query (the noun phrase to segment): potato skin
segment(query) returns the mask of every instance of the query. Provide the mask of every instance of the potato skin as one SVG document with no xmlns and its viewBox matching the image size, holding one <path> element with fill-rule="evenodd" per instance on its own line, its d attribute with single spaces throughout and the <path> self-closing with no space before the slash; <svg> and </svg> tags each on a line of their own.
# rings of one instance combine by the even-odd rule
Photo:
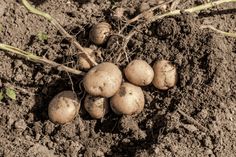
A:
<svg viewBox="0 0 236 157">
<path fill-rule="evenodd" d="M 108 99 L 107 98 L 99 97 L 88 95 L 87 95 L 85 99 L 84 104 L 85 110 L 89 113 L 92 118 L 99 119 L 103 118 L 106 113 L 108 113 L 109 107 L 108 103 Z"/>
<path fill-rule="evenodd" d="M 145 86 L 151 83 L 154 77 L 154 72 L 152 68 L 146 61 L 142 60 L 134 60 L 130 62 L 124 70 L 125 75 L 128 81 L 138 86 Z"/>
<path fill-rule="evenodd" d="M 177 72 L 176 67 L 172 65 L 169 61 L 165 60 L 159 60 L 161 61 L 156 61 L 153 67 L 154 71 L 154 78 L 152 82 L 155 87 L 161 90 L 166 90 L 170 88 L 175 86 L 177 82 Z"/>
<path fill-rule="evenodd" d="M 123 114 L 128 115 L 137 114 L 141 112 L 144 108 L 144 102 L 145 104 L 144 96 L 143 92 L 141 88 L 130 83 L 126 83 L 123 83 L 120 88 L 116 93 L 111 99 L 110 101 L 111 109 L 117 114 Z"/>
<path fill-rule="evenodd" d="M 94 67 L 88 71 L 83 80 L 83 84 L 86 91 L 88 93 L 93 96 L 99 96 L 108 98 L 109 97 L 113 96 L 118 90 L 121 84 L 122 80 L 122 74 L 120 70 L 115 64 L 107 62 L 104 62 Z"/>
<path fill-rule="evenodd" d="M 79 102 L 76 94 L 72 91 L 62 91 L 53 98 L 50 102 L 48 108 L 48 114 L 49 118 L 52 122 L 60 124 L 64 124 L 69 122 L 73 120 L 78 112 L 78 111 L 80 107 L 80 102 Z"/>
<path fill-rule="evenodd" d="M 80 55 L 78 61 L 79 69 L 84 70 L 89 70 L 92 66 L 91 65 L 86 59 L 83 55 Z M 88 52 L 88 56 L 89 54 L 90 56 L 94 61 L 96 58 L 95 54 L 94 54 L 92 49 L 88 48 L 83 48 Z"/>
<path fill-rule="evenodd" d="M 94 43 L 98 45 L 101 45 L 105 43 L 110 35 L 111 31 L 111 25 L 105 22 L 101 22 L 97 24 L 92 27 L 89 33 L 89 39 Z"/>
</svg>

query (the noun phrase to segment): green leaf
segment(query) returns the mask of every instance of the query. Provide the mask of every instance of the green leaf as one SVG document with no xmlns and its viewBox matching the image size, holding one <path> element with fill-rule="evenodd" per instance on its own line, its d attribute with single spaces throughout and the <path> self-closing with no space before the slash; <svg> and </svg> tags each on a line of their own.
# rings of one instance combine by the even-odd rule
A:
<svg viewBox="0 0 236 157">
<path fill-rule="evenodd" d="M 6 95 L 10 98 L 14 100 L 16 100 L 16 95 L 15 90 L 10 88 L 6 88 Z"/>
<path fill-rule="evenodd" d="M 40 32 L 37 34 L 37 38 L 41 41 L 44 41 L 48 39 L 48 35 L 44 33 Z"/>
<path fill-rule="evenodd" d="M 2 89 L 0 92 L 0 102 L 3 100 L 4 96 Z"/>
</svg>

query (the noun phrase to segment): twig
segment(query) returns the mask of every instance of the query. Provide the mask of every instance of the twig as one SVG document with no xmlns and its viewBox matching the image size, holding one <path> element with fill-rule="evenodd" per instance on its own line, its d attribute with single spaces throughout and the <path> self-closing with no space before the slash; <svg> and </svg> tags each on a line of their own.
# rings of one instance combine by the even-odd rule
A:
<svg viewBox="0 0 236 157">
<path fill-rule="evenodd" d="M 191 123 L 197 127 L 199 127 L 197 128 L 203 131 L 203 132 L 207 132 L 209 130 L 207 128 L 203 126 L 199 123 L 193 118 L 189 116 L 183 111 L 180 109 L 176 110 L 183 116 L 184 116 L 189 123 Z"/>
<path fill-rule="evenodd" d="M 126 36 L 121 48 L 118 51 L 118 53 L 122 50 L 126 51 L 125 50 L 129 41 L 132 37 L 137 31 L 138 30 L 140 30 L 147 25 L 151 23 L 156 21 L 156 20 L 171 16 L 180 15 L 181 13 L 181 11 L 188 13 L 192 13 L 206 9 L 208 9 L 221 4 L 226 3 L 232 2 L 236 2 L 236 0 L 219 0 L 217 1 L 211 2 L 194 7 L 182 10 L 178 10 L 170 11 L 170 12 L 159 15 L 156 15 L 151 18 L 145 22 L 140 24 L 136 27 Z M 119 61 L 118 59 L 117 62 Z"/>
<path fill-rule="evenodd" d="M 170 0 L 168 1 L 167 1 L 157 5 L 158 6 L 155 6 L 139 14 L 133 18 L 127 21 L 127 22 L 123 28 L 122 26 L 122 28 L 119 32 L 119 34 L 121 34 L 127 26 L 128 26 L 133 23 L 137 21 L 141 18 L 144 17 L 145 14 L 149 12 L 151 12 L 161 7 L 174 1 L 175 0 Z"/>
<path fill-rule="evenodd" d="M 210 29 L 216 32 L 225 35 L 223 36 L 236 37 L 236 33 L 234 33 L 222 31 L 218 29 L 217 29 L 214 27 L 210 25 L 203 25 L 199 28 L 203 29 L 207 29 L 205 28 Z"/>
<path fill-rule="evenodd" d="M 67 38 L 70 42 L 74 44 L 79 51 L 78 52 L 77 51 L 78 55 L 84 54 L 85 56 L 92 65 L 97 65 L 97 63 L 93 60 L 95 59 L 92 59 L 88 52 L 80 45 L 76 39 L 67 32 L 66 31 L 58 22 L 56 19 L 55 19 L 50 15 L 44 12 L 40 11 L 35 8 L 26 0 L 22 0 L 23 5 L 31 12 L 37 15 L 42 16 L 45 18 L 55 26 L 63 36 Z"/>
<path fill-rule="evenodd" d="M 3 44 L 0 43 L 0 49 L 4 50 L 10 54 L 11 54 L 10 52 L 14 53 L 15 54 L 19 55 L 26 58 L 27 59 L 34 62 L 44 64 L 49 65 L 54 68 L 55 68 L 60 71 L 64 71 L 77 75 L 84 75 L 84 72 L 71 68 L 55 62 L 47 59 L 43 57 L 40 57 L 31 53 L 24 51 L 15 47 L 9 45 Z"/>
</svg>

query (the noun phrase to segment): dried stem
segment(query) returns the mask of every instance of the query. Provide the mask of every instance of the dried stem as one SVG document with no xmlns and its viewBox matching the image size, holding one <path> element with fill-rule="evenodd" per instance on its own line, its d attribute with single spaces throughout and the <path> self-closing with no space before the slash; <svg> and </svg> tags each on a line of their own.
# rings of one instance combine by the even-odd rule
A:
<svg viewBox="0 0 236 157">
<path fill-rule="evenodd" d="M 121 48 L 118 51 L 119 54 L 121 50 L 124 50 L 125 52 L 128 43 L 130 39 L 131 39 L 133 35 L 149 24 L 156 21 L 156 20 L 171 16 L 179 15 L 182 13 L 180 12 L 192 13 L 197 12 L 202 10 L 211 8 L 215 6 L 217 6 L 224 3 L 235 2 L 236 2 L 236 0 L 220 0 L 212 2 L 211 2 L 194 7 L 182 10 L 178 10 L 170 11 L 170 12 L 159 15 L 156 15 L 151 18 L 149 19 L 151 20 L 146 20 L 145 22 L 140 24 L 136 27 L 126 36 Z M 119 57 L 118 56 L 117 62 L 119 61 Z"/>
<path fill-rule="evenodd" d="M 127 21 L 124 27 L 122 27 L 122 28 L 119 32 L 119 34 L 121 34 L 127 26 L 128 26 L 133 23 L 137 21 L 141 18 L 144 17 L 145 14 L 149 12 L 151 12 L 161 7 L 174 1 L 175 0 L 171 0 L 167 1 L 157 5 L 158 6 L 155 6 L 143 12 L 131 19 Z"/>
<path fill-rule="evenodd" d="M 40 57 L 31 53 L 24 51 L 15 47 L 9 45 L 3 44 L 0 43 L 0 49 L 5 50 L 7 53 L 12 54 L 9 52 L 11 52 L 18 55 L 23 57 L 29 60 L 34 62 L 43 64 L 48 65 L 54 68 L 55 68 L 60 71 L 63 71 L 77 75 L 84 75 L 84 72 L 71 68 L 55 62 L 47 59 L 43 57 Z"/>
<path fill-rule="evenodd" d="M 23 5 L 31 12 L 37 15 L 42 16 L 45 18 L 50 22 L 58 29 L 60 33 L 72 43 L 74 44 L 79 51 L 78 52 L 79 55 L 84 54 L 88 61 L 93 65 L 97 65 L 96 61 L 94 61 L 86 50 L 86 49 L 83 48 L 74 37 L 69 34 L 58 22 L 56 19 L 55 19 L 50 15 L 44 12 L 40 11 L 35 8 L 26 0 L 22 0 Z"/>
<path fill-rule="evenodd" d="M 210 25 L 203 25 L 199 28 L 206 29 L 210 29 L 216 32 L 225 35 L 223 36 L 236 37 L 236 33 L 227 32 L 217 29 L 214 27 Z"/>
<path fill-rule="evenodd" d="M 183 111 L 179 109 L 177 111 L 184 117 L 185 117 L 188 122 L 191 123 L 196 126 L 196 127 L 204 132 L 207 132 L 209 130 L 207 128 L 203 126 L 199 123 L 193 118 L 188 115 Z"/>
</svg>

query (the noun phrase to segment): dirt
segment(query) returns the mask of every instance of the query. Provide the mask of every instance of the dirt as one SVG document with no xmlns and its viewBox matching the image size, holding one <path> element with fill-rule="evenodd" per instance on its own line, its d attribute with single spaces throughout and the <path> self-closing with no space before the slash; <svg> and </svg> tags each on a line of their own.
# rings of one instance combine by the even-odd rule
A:
<svg viewBox="0 0 236 157">
<path fill-rule="evenodd" d="M 142 58 L 152 65 L 156 60 L 165 59 L 169 60 L 178 68 L 178 81 L 177 86 L 166 91 L 160 91 L 151 86 L 143 87 L 146 102 L 144 111 L 138 115 L 130 116 L 118 116 L 111 112 L 100 120 L 93 120 L 83 109 L 73 122 L 63 125 L 54 124 L 48 119 L 47 112 L 48 103 L 56 94 L 63 90 L 74 89 L 81 97 L 83 90 L 79 87 L 83 76 L 75 76 L 64 72 L 60 72 L 52 68 L 0 51 L 0 89 L 10 87 L 16 89 L 17 99 L 4 98 L 0 104 L 0 156 L 8 157 L 15 156 L 35 156 L 39 157 L 52 156 L 84 156 L 88 157 L 97 156 L 131 156 L 142 157 L 149 156 L 206 157 L 234 157 L 236 153 L 236 42 L 235 38 L 225 36 L 208 29 L 201 29 L 201 25 L 211 25 L 221 30 L 229 32 L 236 32 L 236 2 L 215 7 L 197 14 L 185 14 L 161 19 L 147 26 L 132 38 L 128 46 L 127 53 L 129 61 L 135 58 Z M 74 68 L 78 68 L 76 49 L 67 41 L 60 34 L 48 21 L 43 18 L 28 12 L 19 1 L 11 0 L 0 0 L 0 42 L 8 44 L 47 58 Z M 66 30 L 76 37 L 83 46 L 102 51 L 100 61 L 113 61 L 122 68 L 128 63 L 124 54 L 119 62 L 116 62 L 118 55 L 116 50 L 121 46 L 120 37 L 114 37 L 110 40 L 108 45 L 96 46 L 89 41 L 88 33 L 92 25 L 103 20 L 111 23 L 114 31 L 119 31 L 123 23 L 111 18 L 112 12 L 115 8 L 121 6 L 126 9 L 125 16 L 131 18 L 138 14 L 138 8 L 141 2 L 133 0 L 129 1 L 87 0 L 60 0 L 56 2 L 52 0 L 33 0 L 33 4 L 41 10 L 45 11 L 55 17 Z M 182 9 L 201 4 L 204 1 L 194 0 L 184 0 L 176 7 Z M 41 32 L 47 34 L 48 39 L 44 41 L 39 40 L 36 35 Z M 130 26 L 125 30 L 126 34 L 134 27 Z M 154 1 L 150 1 L 151 6 L 155 5 Z M 184 112 L 188 117 L 184 116 L 180 111 Z"/>
</svg>

